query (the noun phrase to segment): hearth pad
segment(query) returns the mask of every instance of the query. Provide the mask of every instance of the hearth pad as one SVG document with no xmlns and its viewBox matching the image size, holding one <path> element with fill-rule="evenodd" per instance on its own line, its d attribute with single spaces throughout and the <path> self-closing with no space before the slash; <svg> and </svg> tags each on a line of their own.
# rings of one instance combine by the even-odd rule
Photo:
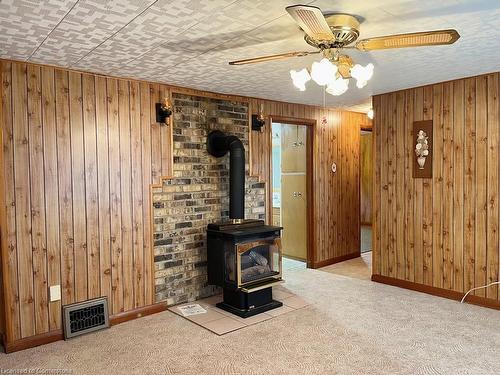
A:
<svg viewBox="0 0 500 375">
<path fill-rule="evenodd" d="M 216 306 L 222 301 L 222 294 L 204 299 L 195 302 L 201 305 L 208 313 L 184 317 L 178 308 L 192 303 L 188 303 L 170 307 L 169 310 L 177 315 L 198 325 L 218 335 L 222 335 L 265 321 L 275 318 L 283 314 L 291 312 L 309 306 L 308 302 L 297 296 L 284 287 L 273 287 L 273 295 L 276 301 L 283 304 L 282 306 L 245 318 L 240 317 Z"/>
</svg>

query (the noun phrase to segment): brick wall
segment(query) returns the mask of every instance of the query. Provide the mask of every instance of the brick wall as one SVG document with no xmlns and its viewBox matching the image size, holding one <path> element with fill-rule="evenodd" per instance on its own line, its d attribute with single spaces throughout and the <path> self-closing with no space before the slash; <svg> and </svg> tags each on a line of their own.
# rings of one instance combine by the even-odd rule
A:
<svg viewBox="0 0 500 375">
<path fill-rule="evenodd" d="M 209 155 L 206 150 L 206 138 L 209 132 L 216 129 L 239 137 L 245 146 L 247 163 L 246 190 L 246 218 L 264 218 L 265 192 L 263 183 L 248 175 L 248 104 L 184 95 L 174 94 L 173 100 L 174 108 L 174 179 L 164 181 L 163 187 L 154 189 L 153 194 L 155 285 L 155 302 L 165 301 L 169 304 L 176 304 L 212 295 L 217 292 L 216 288 L 207 284 L 207 271 L 206 228 L 207 224 L 228 217 L 229 197 L 229 159 L 228 155 L 218 159 Z"/>
</svg>

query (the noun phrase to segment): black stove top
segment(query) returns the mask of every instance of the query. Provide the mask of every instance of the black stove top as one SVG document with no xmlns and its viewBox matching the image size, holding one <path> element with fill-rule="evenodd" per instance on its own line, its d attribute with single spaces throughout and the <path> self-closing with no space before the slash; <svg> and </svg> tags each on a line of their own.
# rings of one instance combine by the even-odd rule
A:
<svg viewBox="0 0 500 375">
<path fill-rule="evenodd" d="M 224 236 L 236 237 L 245 236 L 258 235 L 264 233 L 275 232 L 276 230 L 279 237 L 279 231 L 283 228 L 277 226 L 265 225 L 263 220 L 245 220 L 238 222 L 230 220 L 226 220 L 216 223 L 208 224 L 207 229 L 208 232 L 217 233 Z"/>
</svg>

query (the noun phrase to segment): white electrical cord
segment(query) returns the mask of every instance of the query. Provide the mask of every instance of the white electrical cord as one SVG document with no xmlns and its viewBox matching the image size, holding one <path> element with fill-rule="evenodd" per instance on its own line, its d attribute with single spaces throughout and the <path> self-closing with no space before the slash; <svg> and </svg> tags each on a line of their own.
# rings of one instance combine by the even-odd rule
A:
<svg viewBox="0 0 500 375">
<path fill-rule="evenodd" d="M 499 284 L 500 284 L 500 282 L 498 281 L 496 281 L 484 286 L 477 287 L 469 290 L 464 296 L 461 301 L 461 303 L 464 303 L 464 301 L 469 294 L 470 293 L 475 290 L 486 288 L 487 288 L 494 285 Z"/>
</svg>

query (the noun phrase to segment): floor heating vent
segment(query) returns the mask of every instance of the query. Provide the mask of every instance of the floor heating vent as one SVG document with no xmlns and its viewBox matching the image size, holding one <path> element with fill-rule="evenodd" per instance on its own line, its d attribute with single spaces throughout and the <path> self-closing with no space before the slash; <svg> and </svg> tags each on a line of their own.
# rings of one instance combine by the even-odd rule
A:
<svg viewBox="0 0 500 375">
<path fill-rule="evenodd" d="M 63 313 L 64 335 L 66 339 L 109 327 L 108 304 L 106 297 L 104 297 L 73 304 L 64 306 L 63 307 Z"/>
</svg>

